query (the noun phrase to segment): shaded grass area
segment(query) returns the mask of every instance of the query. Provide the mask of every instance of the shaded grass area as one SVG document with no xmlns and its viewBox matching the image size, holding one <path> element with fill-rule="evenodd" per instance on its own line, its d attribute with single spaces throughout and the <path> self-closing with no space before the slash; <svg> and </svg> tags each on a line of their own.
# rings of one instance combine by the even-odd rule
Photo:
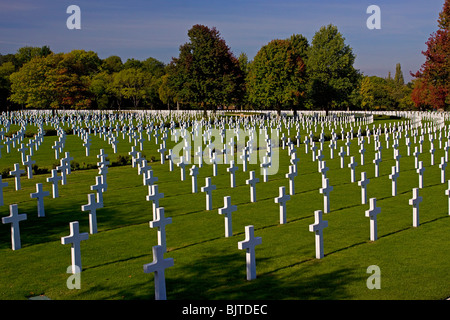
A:
<svg viewBox="0 0 450 320">
<path fill-rule="evenodd" d="M 361 204 L 358 183 L 351 183 L 347 156 L 345 168 L 341 170 L 336 150 L 334 160 L 330 158 L 328 144 L 324 145 L 325 160 L 330 169 L 326 175 L 334 189 L 330 195 L 331 213 L 323 216 L 330 224 L 324 231 L 325 259 L 315 260 L 314 236 L 307 227 L 314 222 L 314 210 L 323 209 L 323 196 L 317 191 L 321 186 L 321 175 L 302 143 L 297 150 L 299 175 L 295 179 L 296 193 L 287 204 L 287 224 L 279 225 L 279 208 L 273 199 L 278 196 L 278 186 L 289 188 L 285 175 L 288 171 L 287 149 L 280 149 L 280 170 L 264 184 L 258 164 L 249 164 L 249 170 L 254 170 L 261 181 L 256 186 L 257 203 L 250 203 L 249 186 L 244 182 L 250 176 L 240 167 L 236 174 L 236 188 L 230 188 L 230 178 L 225 165 L 219 165 L 219 175 L 212 180 L 218 187 L 213 193 L 213 210 L 205 211 L 205 193 L 192 194 L 190 175 L 186 174 L 186 181 L 180 181 L 179 167 L 169 173 L 167 164 L 151 163 L 160 191 L 165 195 L 160 204 L 173 222 L 167 226 L 167 256 L 175 259 L 175 266 L 166 270 L 167 299 L 421 299 L 443 299 L 450 295 L 450 275 L 446 272 L 450 250 L 448 227 L 448 198 L 443 194 L 448 185 L 440 183 L 439 159 L 444 153 L 442 149 L 437 150 L 435 165 L 430 166 L 430 155 L 425 151 L 420 157 L 426 167 L 424 186 L 420 191 L 423 201 L 420 206 L 420 227 L 412 228 L 412 210 L 408 203 L 413 187 L 418 187 L 418 176 L 415 170 L 413 157 L 407 157 L 403 137 L 400 141 L 401 169 L 396 197 L 391 197 L 390 167 L 395 165 L 392 149 L 383 149 L 383 160 L 380 166 L 380 177 L 375 178 L 372 161 L 374 157 L 373 144 L 366 144 L 366 164 L 356 168 L 357 181 L 364 170 L 369 178 L 368 197 L 375 197 L 382 213 L 378 215 L 378 241 L 369 242 L 369 220 L 363 214 L 370 206 Z M 108 189 L 104 194 L 104 208 L 97 210 L 98 232 L 81 243 L 83 269 L 80 290 L 68 290 L 66 269 L 70 264 L 70 247 L 61 245 L 60 238 L 69 234 L 69 222 L 80 221 L 80 232 L 89 232 L 88 214 L 82 210 L 98 170 L 75 170 L 68 177 L 68 184 L 59 188 L 60 198 L 45 197 L 46 218 L 37 218 L 36 200 L 29 197 L 39 182 L 44 184 L 44 190 L 52 191 L 45 179 L 49 174 L 36 175 L 30 180 L 22 176 L 22 190 L 15 191 L 13 178 L 3 179 L 10 184 L 4 190 L 5 205 L 0 208 L 2 217 L 9 214 L 8 204 L 19 203 L 19 213 L 27 213 L 28 220 L 21 222 L 22 250 L 11 251 L 9 225 L 0 225 L 0 299 L 22 299 L 43 293 L 53 299 L 154 299 L 153 274 L 143 274 L 143 265 L 152 261 L 152 246 L 157 244 L 156 230 L 149 228 L 152 212 L 151 203 L 144 200 L 148 191 L 136 169 L 127 165 L 108 168 Z M 114 154 L 107 142 L 92 135 L 91 156 L 87 157 L 80 138 L 69 134 L 65 148 L 78 163 L 95 164 L 99 149 L 104 148 L 112 161 L 127 154 L 132 144 L 120 138 L 118 154 Z M 255 235 L 262 237 L 262 244 L 256 248 L 257 280 L 245 280 L 245 252 L 238 250 L 237 242 L 245 239 L 244 228 L 250 224 L 255 225 Z M 216 210 L 223 206 L 223 196 L 230 196 L 238 209 L 233 215 L 233 237 L 224 238 L 224 219 Z M 39 167 L 51 167 L 55 161 L 51 146 L 56 137 L 48 136 L 34 157 Z M 366 271 L 370 265 L 379 265 L 381 272 L 381 290 L 369 290 L 365 282 L 370 275 Z M 20 161 L 20 154 L 13 149 L 9 155 L 2 149 L 1 168 Z M 144 151 L 147 159 L 160 157 L 155 143 L 146 141 Z M 212 166 L 204 165 L 198 177 L 199 190 L 206 178 L 212 175 Z M 351 153 L 359 163 L 358 144 L 355 138 L 351 146 Z M 430 146 L 426 140 L 424 151 Z M 340 139 L 337 149 L 344 144 Z M 175 144 L 168 141 L 169 148 Z"/>
</svg>

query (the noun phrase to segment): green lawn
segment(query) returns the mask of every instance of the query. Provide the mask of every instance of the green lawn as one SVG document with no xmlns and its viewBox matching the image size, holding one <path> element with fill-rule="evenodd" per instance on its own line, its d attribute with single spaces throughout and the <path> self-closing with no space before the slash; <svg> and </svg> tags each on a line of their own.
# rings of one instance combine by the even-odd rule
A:
<svg viewBox="0 0 450 320">
<path fill-rule="evenodd" d="M 289 186 L 285 175 L 288 171 L 287 149 L 279 149 L 280 170 L 264 184 L 258 164 L 250 164 L 248 170 L 255 170 L 260 181 L 256 186 L 257 203 L 250 203 L 249 186 L 244 183 L 249 177 L 240 164 L 236 176 L 236 188 L 230 189 L 230 178 L 225 165 L 218 165 L 219 175 L 211 180 L 218 187 L 213 193 L 213 210 L 205 211 L 205 193 L 191 194 L 191 178 L 187 169 L 185 182 L 180 181 L 180 168 L 168 171 L 168 163 L 161 165 L 156 143 L 145 141 L 143 153 L 149 161 L 152 156 L 157 160 L 151 163 L 160 190 L 165 196 L 159 202 L 173 223 L 167 226 L 167 256 L 175 260 L 174 266 L 166 270 L 167 299 L 178 299 L 443 299 L 450 296 L 450 276 L 446 269 L 450 259 L 450 242 L 447 189 L 447 183 L 441 184 L 439 164 L 444 152 L 436 143 L 435 166 L 430 166 L 429 142 L 426 134 L 423 153 L 419 157 L 426 168 L 420 208 L 420 227 L 412 228 L 412 207 L 408 204 L 413 188 L 418 186 L 418 175 L 414 168 L 414 157 L 407 157 L 404 134 L 400 140 L 401 168 L 396 198 L 391 196 L 391 182 L 388 177 L 394 164 L 392 147 L 386 150 L 384 136 L 380 137 L 383 147 L 383 160 L 380 166 L 380 177 L 374 178 L 374 145 L 366 143 L 366 165 L 356 167 L 356 179 L 365 170 L 369 179 L 368 198 L 375 197 L 382 212 L 378 215 L 378 241 L 369 242 L 369 218 L 364 216 L 370 205 L 362 205 L 360 187 L 350 181 L 349 156 L 345 160 L 345 168 L 341 170 L 338 152 L 343 143 L 340 138 L 333 160 L 325 141 L 324 154 L 328 170 L 327 176 L 334 189 L 330 194 L 331 212 L 323 216 L 329 226 L 324 231 L 324 259 L 315 259 L 314 234 L 309 231 L 309 225 L 314 223 L 314 210 L 323 209 L 323 197 L 318 190 L 321 186 L 321 175 L 303 144 L 306 131 L 302 129 L 302 143 L 297 150 L 299 175 L 295 178 L 295 194 L 287 204 L 287 224 L 279 225 L 279 206 L 274 202 L 279 186 Z M 67 185 L 59 187 L 60 198 L 45 197 L 46 218 L 38 218 L 36 200 L 29 198 L 37 183 L 44 183 L 44 190 L 52 191 L 46 180 L 50 173 L 36 175 L 30 180 L 22 176 L 22 190 L 14 191 L 14 178 L 2 179 L 10 184 L 5 189 L 1 216 L 9 216 L 9 204 L 18 203 L 19 213 L 27 213 L 28 219 L 20 223 L 22 250 L 11 251 L 10 225 L 0 225 L 0 299 L 22 299 L 42 294 L 54 299 L 154 299 L 153 275 L 143 273 L 143 265 L 152 262 L 152 246 L 157 245 L 157 231 L 148 227 L 152 216 L 151 203 L 146 201 L 147 189 L 134 167 L 126 166 L 109 166 L 108 189 L 103 195 L 105 207 L 97 211 L 98 232 L 81 243 L 83 270 L 81 274 L 81 289 L 68 290 L 66 281 L 70 275 L 65 272 L 70 263 L 70 245 L 62 245 L 60 238 L 69 235 L 69 222 L 80 221 L 80 232 L 89 232 L 88 213 L 81 211 L 98 173 L 97 169 L 75 170 L 67 178 Z M 111 146 L 92 134 L 91 155 L 87 158 L 79 136 L 69 134 L 64 148 L 82 168 L 96 163 L 99 149 L 104 148 L 111 162 L 127 154 L 133 145 L 119 136 L 118 153 L 114 154 Z M 255 236 L 262 237 L 262 244 L 256 247 L 257 279 L 247 282 L 245 272 L 245 252 L 238 249 L 237 243 L 245 238 L 245 225 L 255 226 Z M 52 148 L 57 136 L 45 136 L 43 143 L 33 158 L 40 169 L 51 169 L 56 162 Z M 224 196 L 229 196 L 238 209 L 233 214 L 233 237 L 224 238 L 224 217 L 218 214 Z M 367 267 L 377 264 L 381 271 L 381 289 L 369 290 L 366 285 Z M 13 168 L 13 164 L 20 161 L 20 155 L 15 148 L 8 155 L 3 147 L 0 169 Z M 205 184 L 205 177 L 212 176 L 212 166 L 204 164 L 198 177 L 198 189 Z M 360 164 L 355 128 L 350 151 Z M 373 124 L 398 123 L 403 120 L 382 119 Z M 169 135 L 168 148 L 175 146 Z M 27 130 L 37 131 L 36 127 L 28 125 Z M 290 137 L 294 137 L 297 131 L 291 128 Z M 19 130 L 19 126 L 11 125 L 11 131 Z"/>
</svg>

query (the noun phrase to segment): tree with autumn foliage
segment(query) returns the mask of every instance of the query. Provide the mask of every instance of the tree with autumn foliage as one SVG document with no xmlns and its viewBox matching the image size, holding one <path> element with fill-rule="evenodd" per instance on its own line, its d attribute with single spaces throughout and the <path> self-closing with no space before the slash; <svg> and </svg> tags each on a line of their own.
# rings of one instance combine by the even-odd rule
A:
<svg viewBox="0 0 450 320">
<path fill-rule="evenodd" d="M 426 43 L 428 49 L 422 52 L 426 58 L 426 61 L 416 73 L 411 73 L 411 75 L 417 78 L 411 97 L 417 107 L 421 108 L 428 107 L 447 110 L 450 105 L 450 42 L 450 0 L 446 0 L 444 4 L 443 9 L 439 15 L 438 24 L 439 29 L 434 33 L 430 37 Z"/>
<path fill-rule="evenodd" d="M 28 108 L 64 108 L 85 109 L 90 107 L 94 97 L 93 93 L 89 90 L 90 85 L 91 75 L 97 71 L 101 63 L 96 53 L 90 51 L 78 50 L 74 50 L 68 53 L 50 54 L 44 57 L 36 56 L 26 63 L 17 71 L 10 75 L 11 87 L 11 96 L 8 98 L 13 102 Z"/>
<path fill-rule="evenodd" d="M 256 107 L 261 107 L 265 109 L 275 109 L 279 114 L 282 108 L 287 108 L 295 110 L 303 105 L 306 98 L 306 86 L 307 82 L 306 71 L 306 67 L 307 51 L 309 46 L 306 38 L 301 35 L 293 35 L 289 39 L 279 40 L 273 40 L 259 50 L 249 67 L 249 71 L 247 77 L 247 89 L 249 100 Z"/>
<path fill-rule="evenodd" d="M 244 78 L 237 59 L 226 44 L 225 40 L 221 38 L 219 31 L 215 28 L 211 28 L 201 25 L 194 25 L 188 32 L 190 42 L 180 46 L 180 50 L 179 57 L 173 59 L 168 69 L 169 75 L 169 82 L 173 91 L 177 93 L 176 100 L 194 107 L 201 108 L 206 112 L 206 110 L 214 110 L 219 106 L 226 106 L 239 103 L 242 94 Z"/>
</svg>

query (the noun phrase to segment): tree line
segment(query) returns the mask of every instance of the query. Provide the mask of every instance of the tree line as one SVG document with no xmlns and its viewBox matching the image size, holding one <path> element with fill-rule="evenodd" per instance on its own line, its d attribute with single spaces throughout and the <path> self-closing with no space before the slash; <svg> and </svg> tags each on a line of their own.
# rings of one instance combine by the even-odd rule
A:
<svg viewBox="0 0 450 320">
<path fill-rule="evenodd" d="M 428 58 L 421 69 L 413 75 L 416 79 L 405 84 L 401 64 L 397 63 L 394 77 L 389 73 L 386 78 L 366 75 L 354 68 L 355 54 L 335 25 L 322 26 L 315 34 L 310 42 L 302 34 L 295 34 L 286 39 L 275 39 L 260 48 L 251 62 L 245 53 L 235 56 L 217 29 L 195 24 L 188 32 L 189 41 L 179 47 L 179 55 L 167 65 L 151 57 L 145 60 L 128 59 L 125 63 L 116 55 L 101 60 L 94 51 L 76 50 L 66 53 L 53 53 L 48 46 L 20 48 L 15 54 L 0 55 L 0 109 L 7 110 L 22 108 L 87 109 L 192 109 L 213 110 L 231 108 L 241 109 L 300 110 L 310 109 L 331 110 L 375 110 L 446 109 L 449 105 L 449 34 L 450 0 L 446 0 L 438 21 L 439 30 L 429 38 L 427 52 L 422 53 Z"/>
</svg>

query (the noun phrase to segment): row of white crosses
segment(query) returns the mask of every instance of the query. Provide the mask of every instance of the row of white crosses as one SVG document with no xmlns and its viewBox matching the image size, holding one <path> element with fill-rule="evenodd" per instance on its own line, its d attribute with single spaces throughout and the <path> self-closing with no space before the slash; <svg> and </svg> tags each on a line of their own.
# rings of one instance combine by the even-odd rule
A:
<svg viewBox="0 0 450 320">
<path fill-rule="evenodd" d="M 88 194 L 88 204 L 81 206 L 81 211 L 89 211 L 89 234 L 95 234 L 98 232 L 97 227 L 97 209 L 103 208 L 103 192 L 107 191 L 106 175 L 96 176 L 96 184 L 89 187 L 97 192 L 95 193 Z M 73 221 L 69 223 L 70 228 L 70 232 L 69 236 L 62 237 L 60 242 L 64 245 L 67 244 L 71 244 L 71 270 L 73 274 L 79 273 L 82 271 L 81 250 L 80 242 L 88 239 L 89 237 L 88 233 L 80 233 L 79 228 L 79 221 Z M 99 173 L 104 172 L 100 167 L 105 167 L 110 163 L 105 159 L 108 155 L 104 153 L 103 148 L 97 156 L 100 160 L 97 164 L 99 167 Z"/>
<path fill-rule="evenodd" d="M 155 272 L 155 286 L 157 287 L 161 285 L 156 283 L 161 281 L 156 281 L 157 273 L 156 275 L 157 272 L 162 273 L 162 278 L 164 278 L 164 275 L 163 275 L 165 267 L 161 269 L 161 268 L 156 266 L 159 265 L 158 259 L 159 260 L 169 260 L 166 264 L 166 265 L 170 265 L 170 259 L 162 259 L 162 255 L 160 252 L 165 252 L 165 248 L 161 245 L 159 245 L 154 247 L 154 262 L 151 264 L 144 266 L 144 271 L 149 272 Z M 229 222 L 225 224 L 226 226 L 226 234 L 231 235 L 231 213 L 236 210 L 235 206 L 231 206 L 231 202 L 229 197 L 225 197 L 224 200 L 224 207 L 219 209 L 223 212 L 218 212 L 225 215 L 227 221 L 227 217 L 230 216 L 229 221 Z M 371 238 L 375 238 L 376 239 L 376 214 L 378 214 L 379 213 L 377 209 L 375 205 L 375 201 L 371 200 L 371 209 L 367 211 L 371 211 L 367 214 L 371 217 L 371 221 L 374 220 L 375 222 L 375 229 L 374 227 L 375 233 L 375 237 L 372 237 L 372 230 L 371 233 Z M 316 219 L 316 224 L 315 222 L 316 227 L 313 227 L 311 231 L 317 232 L 316 233 L 316 241 L 317 239 L 317 233 L 321 234 L 321 229 L 322 231 L 325 226 L 326 228 L 325 223 L 321 223 L 320 219 L 317 214 Z M 240 241 L 239 245 L 240 249 L 242 249 L 247 248 L 248 252 L 247 253 L 247 257 L 252 256 L 254 261 L 254 245 L 252 250 L 251 247 L 246 247 L 245 243 Z M 287 178 L 291 179 L 290 180 L 290 193 L 293 194 L 295 193 L 293 185 L 293 178 L 291 178 L 295 171 L 290 166 L 290 172 L 287 174 Z M 323 179 L 323 184 L 322 193 L 324 193 L 324 197 L 328 197 L 328 193 L 327 189 L 331 191 L 330 188 L 328 185 L 328 179 L 324 178 L 326 179 Z M 250 227 L 253 227 L 251 226 L 246 226 L 246 241 L 244 242 L 248 243 L 250 241 L 247 238 L 254 238 L 254 236 L 249 235 L 254 233 L 250 231 Z M 321 240 L 322 244 L 321 246 L 319 245 L 319 250 L 322 254 L 319 254 L 319 256 L 323 256 L 323 245 L 323 240 Z M 163 208 L 158 208 L 157 212 L 157 216 L 161 217 L 161 212 L 159 211 L 162 211 L 162 217 L 163 215 Z M 165 287 L 163 291 L 161 288 L 158 292 L 157 297 L 159 297 L 163 295 L 162 293 L 164 290 L 164 297 L 165 295 Z M 233 186 L 233 182 L 232 175 L 235 173 L 230 171 L 229 170 L 230 174 L 231 183 Z M 163 237 L 158 234 L 158 243 L 162 242 L 159 239 Z M 247 267 L 249 268 L 249 265 L 253 265 L 254 267 L 254 263 L 247 263 Z M 329 201 L 327 206 L 324 202 L 324 208 L 330 207 L 329 206 Z M 250 179 L 248 180 L 253 180 L 254 178 L 254 173 L 252 179 L 252 175 L 250 175 Z M 234 167 L 234 163 L 230 165 L 230 169 Z M 323 162 L 322 169 L 326 168 L 324 163 Z M 205 186 L 208 187 L 208 183 L 211 187 L 214 187 L 207 182 L 207 186 Z M 157 193 L 157 189 L 155 193 L 155 191 L 153 191 L 153 195 Z M 269 161 L 269 160 L 264 161 L 264 163 L 270 162 Z M 250 183 L 251 187 L 255 185 Z M 283 197 L 284 195 L 285 191 L 283 189 Z M 152 226 L 152 222 L 155 222 L 156 218 L 155 220 L 151 222 L 151 226 Z M 248 261 L 253 259 L 247 258 Z M 209 190 L 205 189 L 205 193 Z M 256 202 L 256 194 L 254 198 Z M 265 176 L 265 182 L 266 180 L 266 174 Z M 362 177 L 362 181 L 365 180 Z M 71 225 L 71 231 L 72 229 L 72 223 Z M 155 293 L 156 294 L 157 293 L 155 288 Z M 74 231 L 75 229 L 75 224 L 74 226 Z M 71 234 L 76 232 L 71 232 Z M 360 155 L 363 156 L 363 153 Z M 292 182 L 292 187 L 291 184 L 291 180 Z M 207 194 L 207 199 L 208 199 L 208 195 Z M 247 231 L 248 227 L 249 231 Z M 320 247 L 322 247 L 322 249 L 320 249 Z M 253 251 L 253 255 L 251 254 Z M 173 266 L 173 262 L 172 260 L 172 264 Z M 248 276 L 249 272 L 247 272 Z M 254 191 L 253 194 L 255 194 Z M 211 199 L 210 197 L 209 200 Z M 281 217 L 280 220 L 281 222 Z M 285 222 L 285 217 L 284 220 Z M 160 248 L 162 249 L 157 249 Z M 316 251 L 317 253 L 317 248 Z"/>
<path fill-rule="evenodd" d="M 150 228 L 157 228 L 157 237 L 158 245 L 152 247 L 153 258 L 153 262 L 144 265 L 143 267 L 144 273 L 154 273 L 155 295 L 155 300 L 166 300 L 165 269 L 174 265 L 174 261 L 173 258 L 164 258 L 164 253 L 167 251 L 166 246 L 166 225 L 172 223 L 172 218 L 166 217 L 164 207 L 159 207 L 159 200 L 164 197 L 164 194 L 158 191 L 158 185 L 154 183 L 159 179 L 153 176 L 153 172 L 152 167 L 148 164 L 146 159 L 142 157 L 141 152 L 136 151 L 135 146 L 133 146 L 129 153 L 132 157 L 132 168 L 137 166 L 139 175 L 143 175 L 143 184 L 148 187 L 149 194 L 146 196 L 146 200 L 152 202 L 152 206 L 153 220 L 149 222 Z M 164 163 L 163 156 L 165 150 L 164 143 L 160 145 L 161 159 L 161 163 Z M 193 192 L 196 191 L 196 182 L 193 181 Z"/>
<path fill-rule="evenodd" d="M 27 214 L 18 214 L 18 204 L 10 204 L 10 216 L 2 218 L 2 223 L 11 223 L 11 234 L 12 250 L 17 250 L 21 248 L 20 233 L 19 222 L 27 219 Z M 64 185 L 66 182 L 66 174 L 70 174 L 70 162 L 74 159 L 66 152 L 65 157 L 60 160 L 61 165 L 52 170 L 52 176 L 46 180 L 52 183 L 52 188 L 53 198 L 58 197 L 58 181 L 62 180 Z M 18 150 L 21 154 L 22 162 L 27 168 L 27 175 L 28 179 L 33 179 L 32 166 L 36 162 L 30 158 L 34 155 L 33 151 L 38 149 L 43 140 L 43 136 L 42 129 L 40 129 L 36 139 L 28 144 L 29 149 L 22 144 Z M 36 183 L 36 192 L 30 194 L 30 197 L 37 199 L 37 207 L 38 217 L 45 217 L 44 197 L 49 196 L 49 192 L 43 190 L 43 183 Z M 19 163 L 14 163 L 14 170 L 10 171 L 10 175 L 14 176 L 15 182 L 15 191 L 21 190 L 20 176 L 26 171 L 21 169 Z M 4 205 L 3 196 L 3 188 L 9 184 L 2 181 L 0 176 L 0 205 Z M 61 147 L 63 147 L 65 139 L 62 133 L 60 136 Z M 57 176 L 58 169 L 62 174 L 62 176 Z M 30 153 L 27 155 L 25 154 L 28 149 Z M 58 148 L 58 155 L 61 150 Z"/>
</svg>

